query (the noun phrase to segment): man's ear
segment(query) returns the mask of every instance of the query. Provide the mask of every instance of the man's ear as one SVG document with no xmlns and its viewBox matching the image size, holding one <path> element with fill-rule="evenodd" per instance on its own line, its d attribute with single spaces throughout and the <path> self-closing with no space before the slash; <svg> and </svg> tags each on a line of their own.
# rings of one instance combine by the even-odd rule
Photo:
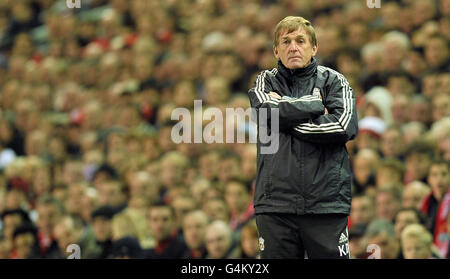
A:
<svg viewBox="0 0 450 279">
<path fill-rule="evenodd" d="M 276 46 L 273 47 L 273 52 L 275 56 L 278 60 L 280 59 L 278 51 Z"/>
<path fill-rule="evenodd" d="M 318 49 L 318 45 L 314 45 L 316 46 L 313 46 L 312 51 L 312 56 L 314 57 L 316 54 Z"/>
</svg>

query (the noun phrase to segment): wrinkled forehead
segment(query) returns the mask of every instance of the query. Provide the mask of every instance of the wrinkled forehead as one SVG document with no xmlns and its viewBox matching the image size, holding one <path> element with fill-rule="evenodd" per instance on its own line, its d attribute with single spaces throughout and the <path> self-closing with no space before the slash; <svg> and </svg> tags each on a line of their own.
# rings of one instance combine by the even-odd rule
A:
<svg viewBox="0 0 450 279">
<path fill-rule="evenodd" d="M 285 28 L 281 29 L 279 39 L 296 37 L 300 35 L 306 37 L 308 37 L 308 35 L 304 27 L 301 26 L 296 29 Z"/>
</svg>

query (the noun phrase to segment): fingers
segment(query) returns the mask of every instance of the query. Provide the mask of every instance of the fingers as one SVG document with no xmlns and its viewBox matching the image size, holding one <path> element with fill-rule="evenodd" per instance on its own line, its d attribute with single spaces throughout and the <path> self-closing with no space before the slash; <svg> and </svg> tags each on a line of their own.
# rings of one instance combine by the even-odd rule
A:
<svg viewBox="0 0 450 279">
<path fill-rule="evenodd" d="M 281 96 L 275 92 L 270 92 L 268 95 L 273 98 L 277 99 L 281 99 Z"/>
</svg>

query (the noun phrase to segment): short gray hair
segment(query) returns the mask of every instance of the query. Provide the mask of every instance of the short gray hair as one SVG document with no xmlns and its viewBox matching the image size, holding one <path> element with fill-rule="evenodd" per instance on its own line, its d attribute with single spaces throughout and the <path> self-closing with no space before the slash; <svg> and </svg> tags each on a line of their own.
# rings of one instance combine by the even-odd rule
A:
<svg viewBox="0 0 450 279">
<path fill-rule="evenodd" d="M 386 232 L 389 236 L 394 238 L 396 236 L 394 226 L 391 222 L 385 220 L 379 219 L 377 219 L 371 222 L 370 222 L 367 228 L 366 232 L 366 236 L 370 237 L 374 237 L 380 234 L 381 233 Z"/>
<path fill-rule="evenodd" d="M 394 42 L 401 46 L 404 50 L 408 50 L 409 49 L 411 45 L 410 41 L 408 37 L 405 33 L 397 31 L 390 31 L 383 36 L 382 39 L 383 42 Z"/>
</svg>

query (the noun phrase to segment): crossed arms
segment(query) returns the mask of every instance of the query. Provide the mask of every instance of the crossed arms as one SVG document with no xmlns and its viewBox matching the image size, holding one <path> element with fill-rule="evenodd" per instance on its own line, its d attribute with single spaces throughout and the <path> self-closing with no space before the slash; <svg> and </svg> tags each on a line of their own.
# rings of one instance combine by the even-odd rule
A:
<svg viewBox="0 0 450 279">
<path fill-rule="evenodd" d="M 288 133 L 297 138 L 314 143 L 327 144 L 344 144 L 348 141 L 356 137 L 358 128 L 357 123 L 356 104 L 353 92 L 347 81 L 341 74 L 334 72 L 336 75 L 329 88 L 324 100 L 317 96 L 307 95 L 300 98 L 294 98 L 286 96 L 281 97 L 274 92 L 267 74 L 270 71 L 263 71 L 257 78 L 254 87 L 249 90 L 249 95 L 251 106 L 258 110 L 262 108 L 279 110 L 279 128 L 280 132 Z"/>
</svg>

